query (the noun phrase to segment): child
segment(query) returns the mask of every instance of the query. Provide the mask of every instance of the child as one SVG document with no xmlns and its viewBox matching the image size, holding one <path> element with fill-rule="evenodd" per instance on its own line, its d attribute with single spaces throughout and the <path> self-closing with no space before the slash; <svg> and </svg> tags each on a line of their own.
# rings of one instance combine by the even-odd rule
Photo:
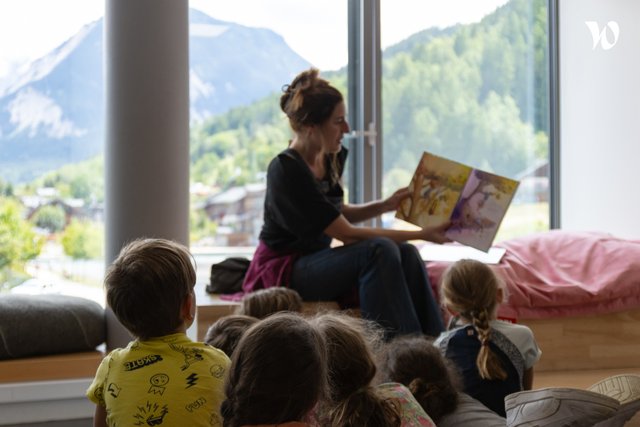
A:
<svg viewBox="0 0 640 427">
<path fill-rule="evenodd" d="M 284 287 L 272 287 L 270 288 L 260 289 L 247 294 L 243 297 L 241 306 L 237 313 L 262 319 L 276 312 L 285 311 L 302 312 L 302 299 L 298 293 L 292 289 Z"/>
<path fill-rule="evenodd" d="M 194 290 L 196 275 L 192 258 L 186 247 L 172 241 L 161 239 L 138 239 L 126 245 L 106 272 L 105 281 L 107 303 L 118 319 L 136 339 L 125 348 L 112 350 L 99 365 L 94 381 L 87 391 L 88 398 L 97 404 L 93 426 L 138 425 L 177 425 L 204 426 L 221 425 L 220 407 L 223 397 L 223 382 L 230 361 L 223 352 L 202 343 L 191 342 L 185 332 L 193 322 L 196 306 Z"/>
<path fill-rule="evenodd" d="M 327 350 L 329 381 L 331 387 L 328 401 L 319 407 L 319 417 L 322 425 L 329 425 L 333 427 L 362 426 L 435 426 L 433 422 L 404 385 L 396 383 L 385 383 L 376 387 L 372 383 L 376 374 L 376 367 L 371 344 L 381 339 L 382 331 L 368 328 L 365 321 L 336 312 L 318 315 L 312 321 L 319 329 L 323 336 Z"/>
<path fill-rule="evenodd" d="M 232 314 L 220 318 L 210 326 L 204 338 L 204 342 L 225 352 L 227 356 L 231 357 L 241 337 L 247 329 L 259 321 L 257 318 L 239 314 Z"/>
<path fill-rule="evenodd" d="M 449 266 L 443 275 L 441 287 L 442 301 L 446 309 L 462 324 L 441 334 L 435 342 L 445 356 L 453 361 L 462 375 L 465 392 L 477 399 L 501 416 L 505 416 L 504 397 L 513 392 L 531 389 L 533 381 L 533 365 L 539 360 L 541 353 L 530 329 L 525 326 L 496 320 L 498 306 L 504 299 L 503 286 L 491 268 L 481 262 L 473 260 L 460 260 Z"/>
<path fill-rule="evenodd" d="M 315 405 L 324 395 L 326 388 L 326 357 L 322 338 L 315 328 L 303 317 L 294 313 L 282 312 L 274 314 L 250 327 L 244 334 L 234 352 L 230 369 L 225 388 L 226 399 L 222 404 L 222 413 L 225 427 L 234 427 L 259 425 L 263 427 L 273 426 L 290 427 L 307 426 L 306 421 Z"/>
<path fill-rule="evenodd" d="M 461 392 L 462 384 L 455 367 L 450 360 L 443 357 L 438 348 L 433 345 L 433 341 L 424 336 L 402 336 L 394 339 L 386 345 L 380 361 L 381 377 L 383 381 L 392 381 L 406 385 L 425 411 L 439 427 L 471 426 L 478 427 L 505 427 L 506 420 L 486 407 L 480 402 L 466 394 Z"/>
</svg>

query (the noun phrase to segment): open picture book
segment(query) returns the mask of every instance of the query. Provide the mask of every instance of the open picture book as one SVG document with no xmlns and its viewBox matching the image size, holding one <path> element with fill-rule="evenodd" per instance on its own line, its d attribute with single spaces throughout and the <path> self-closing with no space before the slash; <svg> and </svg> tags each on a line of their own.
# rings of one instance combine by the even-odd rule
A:
<svg viewBox="0 0 640 427">
<path fill-rule="evenodd" d="M 434 226 L 450 220 L 451 224 L 445 235 L 450 239 L 485 252 L 490 249 L 500 225 L 518 187 L 519 182 L 505 177 L 470 167 L 464 164 L 424 152 L 409 185 L 411 196 L 403 201 L 396 212 L 396 217 L 421 227 Z"/>
</svg>

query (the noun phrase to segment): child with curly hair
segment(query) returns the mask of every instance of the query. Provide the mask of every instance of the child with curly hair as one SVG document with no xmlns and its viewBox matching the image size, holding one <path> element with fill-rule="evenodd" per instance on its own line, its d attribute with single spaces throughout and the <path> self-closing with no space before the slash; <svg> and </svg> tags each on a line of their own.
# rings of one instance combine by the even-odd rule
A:
<svg viewBox="0 0 640 427">
<path fill-rule="evenodd" d="M 482 403 L 462 392 L 462 381 L 453 363 L 442 355 L 439 349 L 433 345 L 433 340 L 424 336 L 402 336 L 394 339 L 386 345 L 379 363 L 382 380 L 404 384 L 409 389 L 425 411 L 434 421 L 438 427 L 472 426 L 477 427 L 505 427 L 505 419 L 486 407 Z"/>
<path fill-rule="evenodd" d="M 353 317 L 337 312 L 329 312 L 317 316 L 311 321 L 319 330 L 324 339 L 327 352 L 327 361 L 330 389 L 329 398 L 319 406 L 318 417 L 321 425 L 336 427 L 369 426 L 404 427 L 435 426 L 432 420 L 424 411 L 407 388 L 403 384 L 395 383 L 374 384 L 377 370 L 373 351 L 382 338 L 382 330 L 372 322 Z"/>
</svg>

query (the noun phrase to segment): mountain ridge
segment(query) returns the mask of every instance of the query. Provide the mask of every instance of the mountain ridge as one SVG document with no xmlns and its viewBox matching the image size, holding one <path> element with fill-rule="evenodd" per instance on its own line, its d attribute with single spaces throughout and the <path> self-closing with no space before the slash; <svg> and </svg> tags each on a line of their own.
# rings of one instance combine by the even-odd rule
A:
<svg viewBox="0 0 640 427">
<path fill-rule="evenodd" d="M 103 35 L 104 17 L 82 27 L 80 31 L 46 55 L 36 60 L 22 73 L 0 81 L 0 168 L 3 180 L 14 183 L 27 182 L 64 164 L 87 159 L 101 152 L 104 146 L 104 98 L 102 57 L 104 44 Z M 263 97 L 310 64 L 288 46 L 282 37 L 268 29 L 253 28 L 218 20 L 194 9 L 190 9 L 190 113 L 192 121 L 198 121 Z"/>
</svg>

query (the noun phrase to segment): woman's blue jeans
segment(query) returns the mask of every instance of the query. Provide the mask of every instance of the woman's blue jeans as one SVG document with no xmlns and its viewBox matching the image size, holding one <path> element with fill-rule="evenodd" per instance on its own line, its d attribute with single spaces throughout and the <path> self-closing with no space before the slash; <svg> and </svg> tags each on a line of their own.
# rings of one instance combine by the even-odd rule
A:
<svg viewBox="0 0 640 427">
<path fill-rule="evenodd" d="M 387 238 L 373 238 L 352 244 L 320 251 L 301 257 L 294 263 L 290 286 L 294 289 L 307 301 L 335 300 L 357 287 L 358 291 L 361 313 L 364 318 L 376 321 L 385 328 L 387 338 L 402 334 L 423 333 L 434 337 L 439 335 L 444 329 L 441 313 L 430 286 L 424 262 L 415 246 L 407 243 L 397 243 Z"/>
</svg>

